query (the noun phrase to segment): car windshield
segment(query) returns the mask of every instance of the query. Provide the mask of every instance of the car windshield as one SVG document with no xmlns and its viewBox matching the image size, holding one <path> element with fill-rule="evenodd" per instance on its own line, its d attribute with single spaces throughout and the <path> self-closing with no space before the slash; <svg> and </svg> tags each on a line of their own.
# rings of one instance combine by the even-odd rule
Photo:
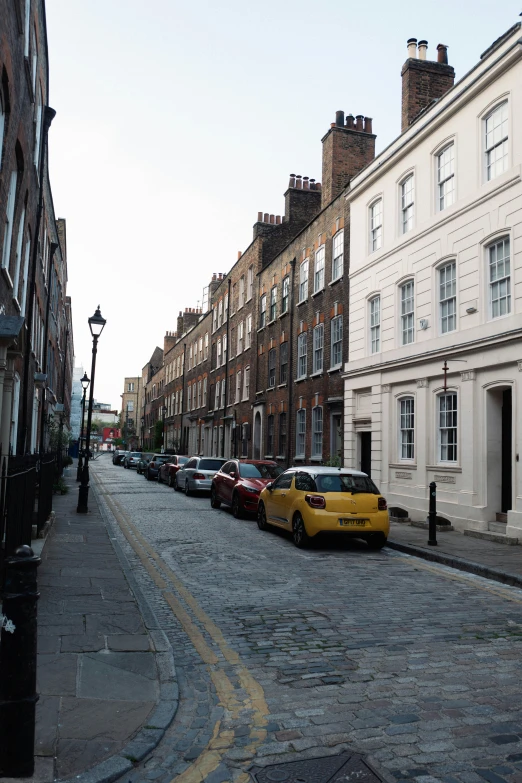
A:
<svg viewBox="0 0 522 783">
<path fill-rule="evenodd" d="M 187 463 L 189 458 L 187 457 L 178 457 L 177 460 L 177 464 L 182 465 L 186 464 Z"/>
<path fill-rule="evenodd" d="M 141 456 L 142 455 L 138 452 L 133 452 L 129 455 L 132 457 L 136 458 L 140 458 Z"/>
<path fill-rule="evenodd" d="M 282 473 L 283 469 L 279 465 L 257 464 L 241 463 L 239 467 L 240 475 L 243 478 L 270 479 L 274 479 Z"/>
<path fill-rule="evenodd" d="M 163 455 L 159 456 L 155 456 L 154 459 L 155 462 L 162 464 L 168 461 L 168 457 Z"/>
<path fill-rule="evenodd" d="M 224 460 L 216 459 L 203 459 L 199 462 L 198 469 L 203 470 L 213 470 L 218 471 L 224 463 Z"/>
<path fill-rule="evenodd" d="M 336 492 L 365 493 L 376 494 L 380 494 L 378 489 L 371 479 L 367 476 L 351 475 L 334 474 L 332 475 L 319 475 L 315 477 L 316 491 L 321 493 Z"/>
</svg>

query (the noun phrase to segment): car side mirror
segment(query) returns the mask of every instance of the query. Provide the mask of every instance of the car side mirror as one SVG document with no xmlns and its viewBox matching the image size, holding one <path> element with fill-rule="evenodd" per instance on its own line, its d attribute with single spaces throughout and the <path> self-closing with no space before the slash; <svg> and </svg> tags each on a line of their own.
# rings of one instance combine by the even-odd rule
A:
<svg viewBox="0 0 522 783">
<path fill-rule="evenodd" d="M 229 473 L 231 474 L 229 474 L 231 478 L 235 478 L 236 477 L 236 473 L 233 471 L 231 472 Z"/>
<path fill-rule="evenodd" d="M 273 488 L 273 484 L 274 483 L 270 482 L 266 485 L 266 489 L 267 489 L 271 492 Z"/>
</svg>

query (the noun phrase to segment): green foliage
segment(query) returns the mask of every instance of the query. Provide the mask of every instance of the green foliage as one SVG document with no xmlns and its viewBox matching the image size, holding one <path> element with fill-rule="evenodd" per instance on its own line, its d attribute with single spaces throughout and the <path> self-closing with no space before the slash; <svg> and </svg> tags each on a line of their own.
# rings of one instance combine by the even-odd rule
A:
<svg viewBox="0 0 522 783">
<path fill-rule="evenodd" d="M 337 456 L 331 456 L 329 460 L 325 461 L 324 464 L 325 466 L 334 467 L 341 467 L 341 461 L 340 457 L 336 455 Z"/>
<path fill-rule="evenodd" d="M 64 495 L 68 493 L 69 489 L 63 478 L 60 476 L 57 480 L 56 478 L 53 487 L 53 492 L 56 494 L 60 494 Z"/>
<path fill-rule="evenodd" d="M 56 450 L 60 448 L 64 448 L 69 446 L 71 439 L 69 431 L 63 428 L 60 432 L 59 419 L 52 417 L 49 421 L 48 427 L 49 439 L 49 443 L 51 450 Z"/>
<path fill-rule="evenodd" d="M 163 420 L 159 420 L 155 422 L 154 433 L 154 449 L 159 450 L 163 444 Z"/>
</svg>

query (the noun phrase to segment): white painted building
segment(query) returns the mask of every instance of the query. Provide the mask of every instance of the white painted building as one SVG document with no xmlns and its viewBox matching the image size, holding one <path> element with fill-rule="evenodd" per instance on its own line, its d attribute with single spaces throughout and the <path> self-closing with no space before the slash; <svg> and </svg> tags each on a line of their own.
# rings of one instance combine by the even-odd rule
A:
<svg viewBox="0 0 522 783">
<path fill-rule="evenodd" d="M 468 74 L 414 118 L 404 118 L 415 84 L 409 84 L 408 64 L 415 71 L 417 57 L 435 72 L 438 64 L 426 61 L 426 43 L 411 39 L 403 72 L 403 133 L 351 182 L 346 193 L 351 207 L 349 361 L 345 366 L 345 464 L 369 470 L 391 507 L 399 507 L 414 519 L 426 519 L 429 482 L 437 482 L 438 513 L 460 529 L 486 530 L 498 513 L 507 512 L 507 534 L 522 535 L 522 346 L 522 31 L 519 23 L 493 44 Z M 439 62 L 445 63 L 445 47 L 440 47 Z"/>
</svg>

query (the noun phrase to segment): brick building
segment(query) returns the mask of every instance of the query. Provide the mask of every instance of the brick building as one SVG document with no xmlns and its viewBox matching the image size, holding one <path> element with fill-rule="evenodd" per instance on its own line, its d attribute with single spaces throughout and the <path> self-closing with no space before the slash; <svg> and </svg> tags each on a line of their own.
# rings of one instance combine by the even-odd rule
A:
<svg viewBox="0 0 522 783">
<path fill-rule="evenodd" d="M 160 347 L 156 347 L 149 360 L 142 370 L 142 394 L 137 396 L 141 404 L 140 424 L 142 435 L 142 446 L 144 450 L 153 450 L 155 446 L 155 434 L 158 420 L 163 420 L 163 410 L 164 401 L 163 396 L 164 374 L 163 351 Z"/>
<path fill-rule="evenodd" d="M 124 378 L 124 390 L 121 396 L 122 400 L 121 415 L 121 423 L 122 437 L 126 444 L 131 448 L 135 448 L 141 439 L 141 418 L 139 411 L 140 388 L 142 381 L 140 376 Z"/>
</svg>

